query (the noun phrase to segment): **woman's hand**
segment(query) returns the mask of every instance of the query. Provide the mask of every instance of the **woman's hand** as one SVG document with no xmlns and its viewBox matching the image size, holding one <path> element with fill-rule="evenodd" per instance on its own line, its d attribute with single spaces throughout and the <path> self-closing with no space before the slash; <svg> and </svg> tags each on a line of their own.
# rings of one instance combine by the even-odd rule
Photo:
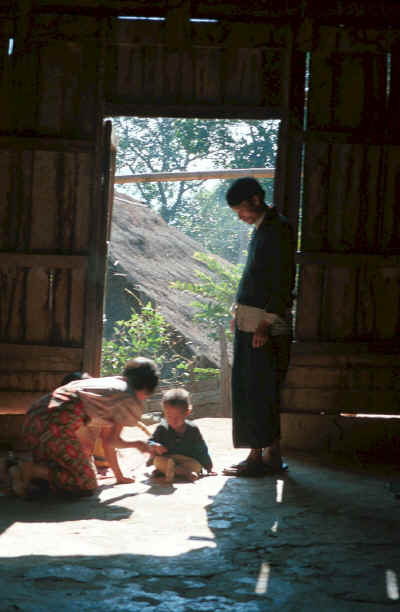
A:
<svg viewBox="0 0 400 612">
<path fill-rule="evenodd" d="M 116 479 L 117 484 L 127 484 L 135 482 L 135 478 L 134 477 L 130 477 L 120 476 Z"/>
<path fill-rule="evenodd" d="M 150 454 L 151 452 L 151 446 L 147 443 L 143 441 L 136 441 L 134 444 L 136 449 L 143 453 L 149 452 Z"/>
</svg>

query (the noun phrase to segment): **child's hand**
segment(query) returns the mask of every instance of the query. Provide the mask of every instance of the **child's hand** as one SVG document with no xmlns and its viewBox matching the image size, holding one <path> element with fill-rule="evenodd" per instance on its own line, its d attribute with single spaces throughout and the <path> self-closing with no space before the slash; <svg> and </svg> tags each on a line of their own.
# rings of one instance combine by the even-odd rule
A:
<svg viewBox="0 0 400 612">
<path fill-rule="evenodd" d="M 217 474 L 217 472 L 213 470 L 212 466 L 211 468 L 207 469 L 207 475 L 210 476 L 216 476 Z"/>
<path fill-rule="evenodd" d="M 149 447 L 152 455 L 161 455 L 167 452 L 168 449 L 164 446 L 160 444 L 153 444 Z"/>
</svg>

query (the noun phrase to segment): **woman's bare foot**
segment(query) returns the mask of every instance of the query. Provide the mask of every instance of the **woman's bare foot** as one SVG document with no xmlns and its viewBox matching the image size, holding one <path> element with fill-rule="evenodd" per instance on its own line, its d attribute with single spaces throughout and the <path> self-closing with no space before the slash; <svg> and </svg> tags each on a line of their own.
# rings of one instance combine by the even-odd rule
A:
<svg viewBox="0 0 400 612">
<path fill-rule="evenodd" d="M 10 467 L 8 472 L 10 477 L 11 483 L 11 488 L 15 495 L 20 497 L 24 497 L 27 491 L 30 482 L 32 478 L 33 466 L 32 462 L 21 462 L 16 465 Z"/>
</svg>

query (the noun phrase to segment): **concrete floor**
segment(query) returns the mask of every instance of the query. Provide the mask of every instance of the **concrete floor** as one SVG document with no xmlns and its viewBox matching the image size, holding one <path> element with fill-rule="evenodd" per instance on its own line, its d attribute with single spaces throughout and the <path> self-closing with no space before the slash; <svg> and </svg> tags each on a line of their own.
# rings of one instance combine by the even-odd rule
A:
<svg viewBox="0 0 400 612">
<path fill-rule="evenodd" d="M 297 612 L 377 612 L 400 607 L 400 566 L 399 501 L 389 486 L 396 474 L 390 466 L 334 465 L 317 458 L 297 453 L 286 454 L 290 468 L 285 477 L 239 478 L 221 476 L 206 477 L 193 484 L 180 482 L 169 485 L 149 477 L 151 469 L 145 466 L 145 456 L 135 451 L 125 451 L 122 458 L 128 472 L 133 465 L 137 479 L 135 484 L 113 486 L 112 479 L 103 479 L 99 497 L 72 502 L 51 499 L 40 502 L 19 500 L 4 495 L 0 500 L 0 612 L 45 612 L 85 611 L 130 612 L 255 612 L 272 611 Z M 217 471 L 245 456 L 247 452 L 231 449 L 230 419 L 197 419 L 208 443 Z"/>
</svg>

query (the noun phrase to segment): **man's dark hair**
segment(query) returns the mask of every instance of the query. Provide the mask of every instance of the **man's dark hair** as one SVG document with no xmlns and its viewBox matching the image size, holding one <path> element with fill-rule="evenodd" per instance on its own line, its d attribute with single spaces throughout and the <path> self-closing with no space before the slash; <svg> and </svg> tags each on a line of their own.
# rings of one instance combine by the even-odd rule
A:
<svg viewBox="0 0 400 612">
<path fill-rule="evenodd" d="M 230 207 L 235 207 L 245 200 L 249 200 L 252 196 L 257 195 L 259 196 L 262 202 L 264 202 L 265 193 L 259 182 L 252 177 L 245 177 L 235 180 L 226 193 L 226 199 Z"/>
<path fill-rule="evenodd" d="M 126 363 L 122 374 L 127 380 L 130 387 L 134 390 L 146 390 L 152 393 L 155 389 L 159 381 L 159 372 L 156 363 L 150 359 L 142 357 L 138 357 L 131 360 Z"/>
<path fill-rule="evenodd" d="M 168 389 L 170 390 L 165 391 L 162 397 L 162 405 L 168 404 L 172 406 L 177 407 L 185 411 L 190 408 L 190 396 L 189 392 L 185 389 L 181 388 Z"/>
</svg>

